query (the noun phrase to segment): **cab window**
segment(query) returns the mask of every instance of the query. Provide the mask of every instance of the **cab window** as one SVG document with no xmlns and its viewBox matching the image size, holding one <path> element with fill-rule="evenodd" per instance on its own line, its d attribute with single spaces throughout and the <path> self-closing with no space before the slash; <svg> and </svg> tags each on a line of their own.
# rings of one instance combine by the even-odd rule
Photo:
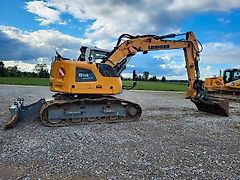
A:
<svg viewBox="0 0 240 180">
<path fill-rule="evenodd" d="M 91 61 L 96 63 L 100 63 L 105 59 L 106 59 L 109 53 L 109 52 L 102 51 L 96 50 L 91 50 L 90 54 L 91 60 Z"/>
</svg>

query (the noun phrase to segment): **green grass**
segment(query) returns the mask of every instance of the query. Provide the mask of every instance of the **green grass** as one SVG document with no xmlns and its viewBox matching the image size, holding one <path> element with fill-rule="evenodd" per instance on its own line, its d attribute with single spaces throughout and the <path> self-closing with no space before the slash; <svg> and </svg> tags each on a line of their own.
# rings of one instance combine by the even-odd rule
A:
<svg viewBox="0 0 240 180">
<path fill-rule="evenodd" d="M 138 80 L 137 85 L 134 89 L 139 90 L 144 90 L 163 91 L 179 91 L 183 92 L 187 90 L 187 84 L 181 83 L 176 83 L 164 82 L 166 83 L 160 82 L 151 82 L 139 81 Z M 0 84 L 6 84 L 23 85 L 27 85 L 44 86 L 48 86 L 49 84 L 49 78 L 29 78 L 5 77 L 0 77 Z M 124 80 L 123 85 L 127 86 L 131 86 L 133 82 L 129 81 L 125 81 Z"/>
<path fill-rule="evenodd" d="M 145 90 L 162 91 L 174 91 L 185 92 L 187 89 L 187 84 L 181 83 L 165 82 L 166 83 L 160 82 L 151 82 L 139 81 L 138 80 L 137 85 L 134 89 L 139 90 Z M 133 83 L 130 81 L 124 81 L 122 85 L 129 86 Z"/>
<path fill-rule="evenodd" d="M 24 78 L 16 77 L 0 77 L 0 84 L 4 84 L 19 85 L 27 85 L 44 86 L 48 86 L 49 84 L 49 78 L 30 78 L 22 77 Z"/>
</svg>

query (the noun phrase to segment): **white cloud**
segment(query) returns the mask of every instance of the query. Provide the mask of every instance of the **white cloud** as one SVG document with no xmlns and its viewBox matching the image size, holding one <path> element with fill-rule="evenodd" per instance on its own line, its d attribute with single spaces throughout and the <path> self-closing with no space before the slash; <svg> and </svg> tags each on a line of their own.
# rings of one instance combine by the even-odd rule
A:
<svg viewBox="0 0 240 180">
<path fill-rule="evenodd" d="M 160 55 L 156 55 L 152 57 L 154 58 L 152 59 L 154 59 L 166 62 L 170 62 L 171 60 L 171 56 L 169 55 L 162 56 Z"/>
<path fill-rule="evenodd" d="M 34 72 L 36 64 L 46 64 L 47 66 L 48 72 L 50 72 L 50 68 L 49 59 L 41 58 L 31 61 L 31 63 L 20 61 L 16 61 L 12 60 L 8 61 L 2 61 L 4 62 L 4 66 L 6 67 L 10 67 L 17 66 L 18 70 L 22 71 L 23 72 Z"/>
<path fill-rule="evenodd" d="M 30 2 L 26 2 L 26 10 L 31 13 L 36 14 L 37 16 L 35 19 L 38 21 L 40 21 L 40 25 L 46 26 L 52 23 L 57 23 L 65 25 L 67 23 L 66 21 L 62 21 L 60 17 L 61 12 L 58 11 L 52 7 L 50 3 L 43 1 L 28 1 Z"/>
<path fill-rule="evenodd" d="M 123 33 L 127 33 L 135 35 L 140 34 L 162 34 L 176 32 L 180 31 L 179 26 L 181 20 L 190 14 L 200 13 L 199 12 L 212 10 L 217 11 L 228 11 L 232 9 L 240 7 L 240 1 L 236 0 L 224 0 L 220 1 L 216 0 L 207 0 L 197 1 L 187 0 L 183 2 L 180 0 L 167 1 L 163 0 L 153 1 L 155 0 L 140 0 L 142 1 L 124 0 L 118 1 L 116 0 L 99 2 L 98 0 L 90 0 L 92 1 L 84 0 L 49 0 L 43 1 L 35 0 L 26 3 L 26 8 L 28 11 L 37 15 L 37 20 L 41 21 L 41 25 L 47 25 L 53 23 L 66 24 L 67 20 L 65 21 L 61 20 L 61 14 L 68 14 L 81 22 L 89 20 L 92 20 L 90 24 L 85 30 L 85 36 L 93 41 L 98 46 L 104 48 L 112 48 L 113 41 L 112 38 L 116 39 L 120 35 Z"/>
<path fill-rule="evenodd" d="M 132 68 L 136 67 L 132 64 L 128 64 L 125 66 Z"/>
<path fill-rule="evenodd" d="M 176 75 L 180 75 L 185 73 L 186 72 L 185 68 L 185 64 L 176 64 L 176 62 L 174 61 L 169 62 L 171 63 L 163 64 L 159 65 L 160 69 L 168 70 L 170 73 L 168 74 L 172 74 L 171 73 Z"/>
<path fill-rule="evenodd" d="M 124 78 L 132 78 L 133 74 L 132 76 L 132 73 L 128 73 L 124 72 L 120 75 Z"/>
<path fill-rule="evenodd" d="M 206 68 L 208 71 L 211 70 L 211 66 L 207 66 L 207 68 Z"/>
<path fill-rule="evenodd" d="M 219 11 L 228 11 L 232 9 L 240 7 L 240 1 L 236 0 L 207 0 L 197 1 L 187 0 L 183 2 L 180 0 L 167 1 L 163 0 L 140 0 L 142 1 L 124 0 L 118 1 L 116 0 L 100 2 L 96 0 L 87 1 L 89 0 L 48 0 L 45 6 L 49 8 L 55 8 L 56 11 L 69 14 L 80 21 L 94 20 L 85 33 L 88 38 L 94 40 L 99 40 L 108 39 L 109 37 L 114 38 L 118 37 L 121 33 L 139 34 L 154 33 L 160 34 L 179 31 L 178 26 L 182 19 L 188 15 L 210 10 Z"/>
<path fill-rule="evenodd" d="M 224 42 L 226 43 L 220 42 L 211 42 L 213 43 L 208 43 L 204 44 L 204 48 L 202 53 L 201 56 L 201 63 L 206 64 L 224 64 L 233 65 L 235 64 L 236 66 L 240 64 L 239 60 L 240 54 L 240 46 L 230 42 Z"/>
<path fill-rule="evenodd" d="M 231 21 L 229 19 L 223 18 L 219 18 L 218 21 L 223 24 L 229 24 Z"/>
<path fill-rule="evenodd" d="M 115 44 L 114 42 L 110 42 L 109 40 L 105 39 L 101 40 L 98 40 L 93 43 L 97 46 L 96 47 L 105 49 L 110 50 L 112 50 Z"/>
<path fill-rule="evenodd" d="M 3 61 L 6 68 L 7 67 L 11 67 L 17 65 L 18 69 L 19 70 L 23 72 L 25 71 L 29 72 L 33 72 L 35 65 L 36 64 L 27 63 L 20 61 L 15 61 L 11 60 L 13 61 Z"/>
<path fill-rule="evenodd" d="M 79 54 L 79 48 L 83 45 L 93 45 L 89 39 L 82 39 L 67 35 L 55 30 L 40 30 L 32 32 L 22 31 L 16 28 L 8 26 L 0 26 L 0 43 L 5 45 L 0 48 L 0 58 L 5 60 L 14 59 L 18 60 L 29 61 L 33 59 L 43 58 L 51 60 L 51 59 L 55 54 L 55 50 L 58 50 L 62 55 L 67 57 L 76 59 Z"/>
<path fill-rule="evenodd" d="M 240 2 L 237 0 L 220 0 L 222 1 L 216 0 L 203 0 L 199 1 L 185 0 L 183 4 L 183 1 L 181 0 L 173 0 L 171 4 L 168 8 L 171 11 L 177 11 L 190 10 L 194 12 L 214 10 L 217 11 L 227 11 L 233 8 L 236 8 L 240 6 Z"/>
</svg>

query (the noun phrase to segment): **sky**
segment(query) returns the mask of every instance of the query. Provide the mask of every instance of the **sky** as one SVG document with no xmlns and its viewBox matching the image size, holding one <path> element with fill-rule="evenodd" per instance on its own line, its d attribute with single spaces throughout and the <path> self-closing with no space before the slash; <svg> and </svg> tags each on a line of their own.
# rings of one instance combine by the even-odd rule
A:
<svg viewBox="0 0 240 180">
<path fill-rule="evenodd" d="M 75 59 L 79 56 L 79 49 L 82 45 L 89 46 L 96 46 L 100 48 L 112 50 L 116 42 L 118 37 L 124 33 L 135 35 L 153 34 L 158 35 L 163 35 L 171 33 L 183 33 L 189 31 L 193 31 L 203 46 L 200 63 L 201 79 L 219 74 L 219 70 L 223 70 L 227 68 L 240 68 L 240 0 L 203 0 L 199 1 L 187 0 L 104 0 L 100 1 L 96 0 L 34 0 L 30 1 L 18 0 L 2 0 L 0 8 L 0 60 L 4 61 L 5 66 L 10 66 L 17 65 L 21 71 L 33 71 L 34 67 L 37 63 L 45 63 L 50 67 L 51 62 L 56 50 L 64 57 Z M 145 55 L 141 54 L 137 54 L 131 59 L 123 73 L 123 76 L 128 77 L 134 68 L 140 75 L 144 70 L 160 78 L 164 76 L 168 79 L 187 79 L 184 59 L 182 49 L 177 50 L 159 51 L 152 52 Z"/>
</svg>

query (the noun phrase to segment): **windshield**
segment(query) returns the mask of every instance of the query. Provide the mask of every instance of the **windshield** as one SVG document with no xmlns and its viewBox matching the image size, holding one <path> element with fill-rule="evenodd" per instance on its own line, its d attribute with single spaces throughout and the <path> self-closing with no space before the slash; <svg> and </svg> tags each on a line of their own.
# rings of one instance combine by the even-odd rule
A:
<svg viewBox="0 0 240 180">
<path fill-rule="evenodd" d="M 224 82 L 227 83 L 240 79 L 240 70 L 236 69 L 232 69 L 234 70 L 225 70 L 224 75 Z"/>
<path fill-rule="evenodd" d="M 90 57 L 93 59 L 91 61 L 96 63 L 100 63 L 105 59 L 106 59 L 109 53 L 109 52 L 97 50 L 91 50 L 90 55 Z"/>
<path fill-rule="evenodd" d="M 240 71 L 235 71 L 233 74 L 233 80 L 237 80 L 240 79 Z"/>
</svg>

